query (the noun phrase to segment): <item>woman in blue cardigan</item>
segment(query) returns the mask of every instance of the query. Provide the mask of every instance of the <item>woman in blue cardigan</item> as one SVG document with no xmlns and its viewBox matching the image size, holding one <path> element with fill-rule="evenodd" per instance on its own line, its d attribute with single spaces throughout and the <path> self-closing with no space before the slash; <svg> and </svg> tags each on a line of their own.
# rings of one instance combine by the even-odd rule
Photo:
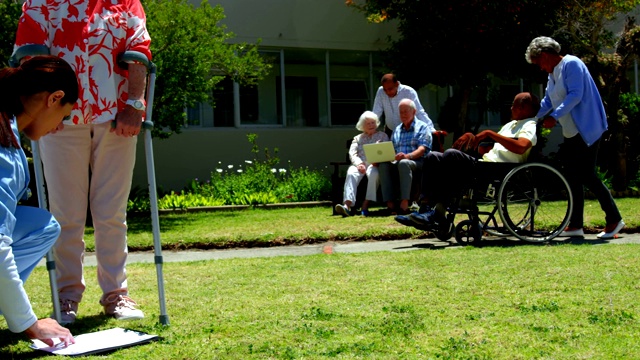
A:
<svg viewBox="0 0 640 360">
<path fill-rule="evenodd" d="M 36 140 L 53 130 L 69 115 L 78 95 L 78 82 L 74 71 L 65 61 L 54 56 L 38 56 L 24 62 L 20 67 L 0 69 L 0 264 L 0 312 L 5 317 L 9 330 L 16 333 L 25 333 L 29 338 L 41 340 L 51 346 L 55 337 L 65 344 L 73 343 L 74 339 L 68 329 L 61 326 L 53 319 L 37 319 L 23 285 L 34 268 L 52 246 L 60 233 L 60 226 L 50 213 L 43 209 L 18 205 L 18 201 L 25 199 L 28 192 L 29 170 L 25 154 L 20 145 L 19 132 L 31 139 Z"/>
<path fill-rule="evenodd" d="M 561 46 L 551 37 L 538 37 L 532 40 L 525 53 L 526 61 L 536 65 L 549 74 L 546 92 L 537 116 L 539 118 L 546 115 L 543 122 L 543 127 L 552 128 L 558 121 L 562 127 L 564 143 L 560 148 L 567 178 L 574 198 L 574 206 L 568 227 L 560 236 L 583 236 L 584 186 L 595 194 L 605 215 L 606 228 L 596 236 L 601 239 L 612 239 L 625 225 L 609 190 L 596 175 L 596 162 L 600 138 L 607 129 L 607 118 L 599 92 L 585 64 L 577 57 L 570 55 L 560 55 Z"/>
</svg>

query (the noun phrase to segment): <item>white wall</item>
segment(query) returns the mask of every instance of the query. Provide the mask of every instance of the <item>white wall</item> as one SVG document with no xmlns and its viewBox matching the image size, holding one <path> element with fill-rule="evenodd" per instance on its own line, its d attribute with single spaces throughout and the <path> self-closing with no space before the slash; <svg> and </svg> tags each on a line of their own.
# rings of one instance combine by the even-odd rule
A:
<svg viewBox="0 0 640 360">
<path fill-rule="evenodd" d="M 263 46 L 313 48 L 355 50 L 380 50 L 387 47 L 387 36 L 396 36 L 396 27 L 395 22 L 383 24 L 369 24 L 363 13 L 346 6 L 344 0 L 217 0 L 209 2 L 214 6 L 218 4 L 222 6 L 227 17 L 223 22 L 236 36 L 234 41 L 253 43 L 260 37 Z"/>
</svg>

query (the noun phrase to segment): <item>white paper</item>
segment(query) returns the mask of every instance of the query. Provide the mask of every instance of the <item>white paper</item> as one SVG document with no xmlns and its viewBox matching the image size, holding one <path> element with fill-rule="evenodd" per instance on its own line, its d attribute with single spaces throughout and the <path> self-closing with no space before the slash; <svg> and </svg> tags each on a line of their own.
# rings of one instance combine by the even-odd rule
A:
<svg viewBox="0 0 640 360">
<path fill-rule="evenodd" d="M 50 347 L 39 340 L 33 340 L 32 348 L 52 353 L 58 355 L 67 355 L 72 356 L 79 355 L 83 355 L 105 351 L 133 345 L 150 341 L 158 337 L 158 336 L 121 328 L 116 328 L 74 336 L 75 343 L 65 347 L 63 343 L 58 339 L 54 339 L 54 346 Z"/>
</svg>

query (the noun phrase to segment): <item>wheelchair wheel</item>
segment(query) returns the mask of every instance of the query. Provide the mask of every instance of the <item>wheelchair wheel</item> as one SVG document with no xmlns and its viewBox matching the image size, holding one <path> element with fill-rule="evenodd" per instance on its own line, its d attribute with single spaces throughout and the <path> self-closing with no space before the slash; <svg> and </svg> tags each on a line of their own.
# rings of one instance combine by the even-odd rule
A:
<svg viewBox="0 0 640 360">
<path fill-rule="evenodd" d="M 463 246 L 470 245 L 476 245 L 480 244 L 482 236 L 482 232 L 479 226 L 477 221 L 469 220 L 464 220 L 456 225 L 455 230 L 455 238 L 459 245 Z"/>
<path fill-rule="evenodd" d="M 573 198 L 567 181 L 557 170 L 548 165 L 540 163 L 529 163 L 516 167 L 507 174 L 500 187 L 498 194 L 498 212 L 505 228 L 511 233 L 521 240 L 529 242 L 544 242 L 553 239 L 567 226 L 573 205 Z"/>
<path fill-rule="evenodd" d="M 435 234 L 436 238 L 442 241 L 447 241 L 453 236 L 454 232 L 454 227 L 452 222 L 450 221 L 446 221 L 439 225 L 435 232 Z"/>
</svg>

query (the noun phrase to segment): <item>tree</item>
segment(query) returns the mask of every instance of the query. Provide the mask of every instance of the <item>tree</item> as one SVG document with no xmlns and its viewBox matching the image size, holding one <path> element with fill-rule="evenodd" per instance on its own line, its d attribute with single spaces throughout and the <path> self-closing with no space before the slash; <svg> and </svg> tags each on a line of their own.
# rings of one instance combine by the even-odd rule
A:
<svg viewBox="0 0 640 360">
<path fill-rule="evenodd" d="M 231 44 L 227 42 L 235 35 L 227 31 L 220 22 L 224 17 L 223 9 L 219 5 L 212 8 L 206 0 L 197 8 L 191 5 L 185 0 L 147 0 L 143 2 L 147 16 L 147 27 L 152 39 L 151 49 L 158 73 L 154 105 L 154 136 L 167 137 L 174 133 L 179 133 L 186 120 L 184 109 L 195 105 L 200 102 L 213 102 L 211 95 L 215 85 L 227 76 L 244 85 L 255 85 L 269 70 L 271 65 L 259 55 L 256 44 Z"/>
<path fill-rule="evenodd" d="M 0 67 L 8 66 L 8 61 L 12 53 L 19 17 L 21 13 L 21 6 L 19 2 L 12 0 L 0 0 Z"/>
<path fill-rule="evenodd" d="M 477 87 L 486 87 L 488 74 L 509 78 L 526 75 L 530 77 L 534 71 L 524 60 L 524 52 L 531 39 L 540 34 L 550 33 L 555 11 L 561 2 L 546 0 L 525 0 L 516 2 L 509 0 L 484 1 L 480 0 L 422 1 L 388 0 L 348 0 L 347 4 L 365 12 L 370 20 L 375 22 L 398 19 L 401 38 L 394 42 L 388 50 L 388 66 L 402 78 L 411 80 L 412 84 L 418 87 L 431 83 L 442 86 L 454 86 L 459 100 L 453 107 L 460 109 L 455 119 L 449 119 L 439 124 L 446 130 L 459 134 L 469 128 L 470 122 L 467 116 L 467 108 L 472 90 Z"/>
</svg>

